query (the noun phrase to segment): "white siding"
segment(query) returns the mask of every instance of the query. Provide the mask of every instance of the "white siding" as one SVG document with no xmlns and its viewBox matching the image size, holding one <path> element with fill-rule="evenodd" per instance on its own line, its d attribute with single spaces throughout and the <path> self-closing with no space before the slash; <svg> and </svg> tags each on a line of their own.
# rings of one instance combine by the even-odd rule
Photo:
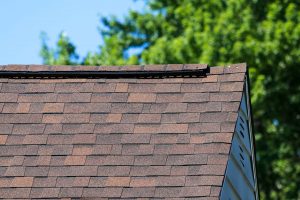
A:
<svg viewBox="0 0 300 200">
<path fill-rule="evenodd" d="M 254 154 L 253 143 L 252 141 L 253 139 L 250 122 L 251 123 L 248 94 L 247 87 L 244 87 L 247 89 L 244 90 L 237 121 L 235 131 L 232 142 L 229 159 L 227 164 L 227 168 L 225 173 L 225 177 L 221 193 L 220 199 L 229 200 L 241 199 L 242 200 L 254 200 L 258 198 L 257 191 L 256 179 L 255 168 L 254 161 L 255 163 Z"/>
</svg>

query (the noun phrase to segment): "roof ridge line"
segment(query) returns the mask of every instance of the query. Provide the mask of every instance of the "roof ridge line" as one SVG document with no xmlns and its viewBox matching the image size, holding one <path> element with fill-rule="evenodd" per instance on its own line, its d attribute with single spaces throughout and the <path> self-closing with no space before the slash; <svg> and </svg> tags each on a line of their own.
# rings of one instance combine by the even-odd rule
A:
<svg viewBox="0 0 300 200">
<path fill-rule="evenodd" d="M 3 78 L 165 78 L 188 77 L 206 77 L 209 72 L 209 67 L 199 69 L 193 69 L 171 70 L 147 70 L 129 71 L 131 70 L 125 71 L 95 71 L 90 70 L 70 71 L 10 71 L 12 70 L 6 71 L 7 70 L 0 71 L 0 77 Z"/>
<path fill-rule="evenodd" d="M 189 70 L 205 69 L 207 68 L 207 64 L 161 64 L 157 65 L 134 65 L 112 66 L 99 66 L 77 65 L 0 65 L 0 71 L 158 71 Z"/>
<path fill-rule="evenodd" d="M 238 63 L 225 66 L 216 66 L 212 67 L 205 64 L 173 64 L 151 65 L 136 65 L 114 66 L 87 66 L 83 65 L 73 66 L 66 65 L 62 66 L 57 65 L 53 66 L 47 65 L 0 65 L 0 77 L 5 78 L 161 78 L 184 77 L 205 77 L 208 75 L 220 74 L 243 73 L 247 71 L 247 63 Z"/>
</svg>

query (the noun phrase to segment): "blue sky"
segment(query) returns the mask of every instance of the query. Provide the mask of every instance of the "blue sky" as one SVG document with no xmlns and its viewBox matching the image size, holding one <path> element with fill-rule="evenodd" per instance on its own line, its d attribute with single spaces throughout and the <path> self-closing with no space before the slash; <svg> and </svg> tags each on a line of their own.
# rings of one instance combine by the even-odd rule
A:
<svg viewBox="0 0 300 200">
<path fill-rule="evenodd" d="M 39 51 L 41 46 L 40 37 L 41 31 L 45 31 L 48 36 L 51 47 L 57 41 L 58 35 L 61 31 L 66 32 L 76 46 L 79 54 L 83 56 L 89 51 L 97 51 L 99 45 L 102 41 L 97 29 L 99 25 L 99 16 L 115 15 L 121 17 L 125 15 L 129 9 L 142 10 L 144 4 L 142 0 L 137 1 L 129 0 L 0 0 L 0 65 L 7 64 L 41 64 L 42 60 L 39 56 Z"/>
</svg>

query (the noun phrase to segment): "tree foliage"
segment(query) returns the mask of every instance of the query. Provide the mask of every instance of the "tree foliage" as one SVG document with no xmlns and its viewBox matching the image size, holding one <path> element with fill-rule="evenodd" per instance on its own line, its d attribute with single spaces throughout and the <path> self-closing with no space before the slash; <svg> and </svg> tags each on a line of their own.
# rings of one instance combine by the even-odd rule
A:
<svg viewBox="0 0 300 200">
<path fill-rule="evenodd" d="M 100 46 L 100 51 L 96 53 L 90 53 L 79 63 L 91 65 L 119 65 L 145 63 L 208 63 L 212 65 L 218 65 L 241 62 L 247 62 L 250 69 L 252 99 L 256 141 L 258 175 L 261 199 L 300 199 L 300 193 L 300 74 L 300 2 L 296 0 L 209 0 L 145 0 L 146 7 L 142 12 L 130 11 L 124 19 L 118 19 L 114 17 L 101 18 L 101 24 L 105 26 L 101 30 L 101 35 L 104 39 L 104 44 Z M 41 56 L 46 64 L 74 64 L 78 63 L 75 47 L 68 38 L 61 34 L 55 49 L 50 49 L 44 41 L 42 47 Z M 135 53 L 127 53 L 134 49 Z"/>
<path fill-rule="evenodd" d="M 43 32 L 41 35 L 42 47 L 40 53 L 40 55 L 43 59 L 44 64 L 53 65 L 73 65 L 77 63 L 79 58 L 78 54 L 76 53 L 76 49 L 75 45 L 72 44 L 69 38 L 66 34 L 66 33 L 62 32 L 59 34 L 59 38 L 56 44 L 56 48 L 55 49 L 51 48 L 48 47 L 47 42 L 48 39 L 46 33 Z"/>
</svg>

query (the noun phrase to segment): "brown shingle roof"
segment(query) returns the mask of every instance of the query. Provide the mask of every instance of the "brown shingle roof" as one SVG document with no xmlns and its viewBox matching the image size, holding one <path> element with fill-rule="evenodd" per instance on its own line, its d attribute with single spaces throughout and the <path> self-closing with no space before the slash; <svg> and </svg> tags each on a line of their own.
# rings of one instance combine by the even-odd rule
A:
<svg viewBox="0 0 300 200">
<path fill-rule="evenodd" d="M 50 72 L 61 71 L 70 72 L 87 70 L 96 72 L 111 71 L 127 72 L 132 71 L 145 72 L 156 71 L 165 72 L 195 71 L 204 70 L 207 75 L 198 77 L 166 77 L 162 78 L 150 77 L 108 78 L 110 77 L 88 78 L 36 78 L 23 79 L 8 77 L 0 78 L 0 198 L 90 198 L 94 197 L 117 198 L 136 198 L 143 197 L 166 198 L 205 197 L 218 198 L 222 184 L 243 89 L 246 69 L 245 64 L 238 64 L 227 67 L 211 67 L 195 65 L 168 65 L 119 67 L 55 66 L 36 66 L 30 65 L 18 66 L 12 65 L 0 66 L 0 72 L 23 72 L 46 71 Z"/>
</svg>

